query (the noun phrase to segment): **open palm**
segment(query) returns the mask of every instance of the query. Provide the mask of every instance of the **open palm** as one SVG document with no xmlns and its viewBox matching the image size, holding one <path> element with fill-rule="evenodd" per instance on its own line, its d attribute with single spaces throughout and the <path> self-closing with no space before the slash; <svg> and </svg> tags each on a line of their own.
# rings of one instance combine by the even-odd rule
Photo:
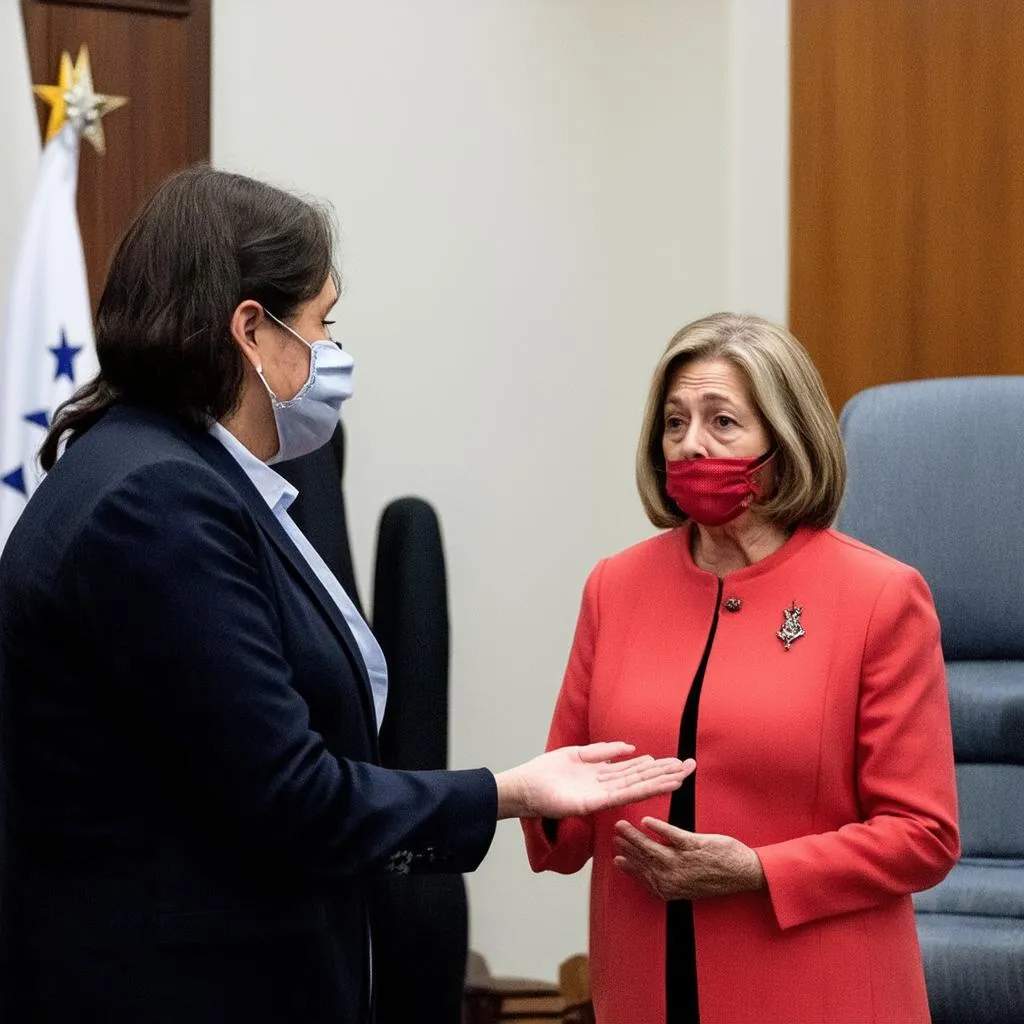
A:
<svg viewBox="0 0 1024 1024">
<path fill-rule="evenodd" d="M 635 748 L 625 743 L 613 742 L 560 748 L 538 756 L 514 770 L 519 776 L 526 816 L 558 818 L 590 814 L 607 808 L 619 806 L 673 791 L 694 768 L 694 761 L 682 762 L 675 757 L 657 759 L 646 755 L 615 761 L 633 753 Z"/>
</svg>

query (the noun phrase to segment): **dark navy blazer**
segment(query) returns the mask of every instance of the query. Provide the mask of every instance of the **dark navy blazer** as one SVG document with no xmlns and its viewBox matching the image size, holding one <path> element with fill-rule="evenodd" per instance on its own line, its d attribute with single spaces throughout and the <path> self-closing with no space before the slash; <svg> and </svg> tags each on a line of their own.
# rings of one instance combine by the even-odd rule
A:
<svg viewBox="0 0 1024 1024">
<path fill-rule="evenodd" d="M 235 461 L 216 439 L 149 411 L 122 404 L 73 443 L 32 497 L 0 558 L 0 749 L 6 821 L 0 932 L 0 1007 L 5 1024 L 86 1022 L 354 1024 L 368 1019 L 369 944 L 363 879 L 386 871 L 464 872 L 476 868 L 490 844 L 496 820 L 496 787 L 490 772 L 398 772 L 378 767 L 372 703 L 364 666 L 340 612 Z"/>
</svg>

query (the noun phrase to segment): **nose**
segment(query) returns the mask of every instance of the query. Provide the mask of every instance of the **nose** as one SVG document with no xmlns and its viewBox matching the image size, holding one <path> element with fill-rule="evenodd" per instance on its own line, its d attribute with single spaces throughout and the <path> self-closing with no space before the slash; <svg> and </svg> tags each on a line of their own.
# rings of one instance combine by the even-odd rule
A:
<svg viewBox="0 0 1024 1024">
<path fill-rule="evenodd" d="M 704 458 L 708 456 L 703 427 L 696 416 L 690 423 L 680 443 L 678 457 L 688 460 L 699 458 Z"/>
</svg>

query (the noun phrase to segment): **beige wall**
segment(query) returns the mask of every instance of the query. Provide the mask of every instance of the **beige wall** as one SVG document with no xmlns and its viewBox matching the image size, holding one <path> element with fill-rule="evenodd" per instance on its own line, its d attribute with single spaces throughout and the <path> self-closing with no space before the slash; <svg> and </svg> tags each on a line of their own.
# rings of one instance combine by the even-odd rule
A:
<svg viewBox="0 0 1024 1024">
<path fill-rule="evenodd" d="M 347 489 L 359 579 L 367 592 L 377 514 L 388 500 L 403 493 L 420 493 L 437 505 L 446 535 L 453 634 L 453 765 L 506 767 L 540 750 L 565 660 L 584 577 L 597 559 L 649 534 L 631 483 L 633 447 L 649 372 L 667 336 L 689 319 L 727 305 L 785 315 L 786 4 L 777 0 L 291 0 L 283 20 L 280 0 L 218 0 L 214 5 L 213 156 L 221 164 L 331 199 L 341 220 L 344 296 L 338 326 L 357 362 L 356 396 L 344 412 L 351 442 Z M 485 867 L 470 881 L 472 942 L 500 972 L 552 976 L 558 961 L 586 945 L 586 877 L 530 876 L 516 825 L 503 823 Z"/>
<path fill-rule="evenodd" d="M 40 150 L 39 128 L 36 121 L 24 32 L 18 0 L 0 0 L 0 325 L 6 323 L 6 306 L 11 266 L 27 212 L 27 207 L 33 188 Z M 4 343 L 0 326 L 0 345 Z M 0 373 L 4 363 L 0 358 Z"/>
</svg>

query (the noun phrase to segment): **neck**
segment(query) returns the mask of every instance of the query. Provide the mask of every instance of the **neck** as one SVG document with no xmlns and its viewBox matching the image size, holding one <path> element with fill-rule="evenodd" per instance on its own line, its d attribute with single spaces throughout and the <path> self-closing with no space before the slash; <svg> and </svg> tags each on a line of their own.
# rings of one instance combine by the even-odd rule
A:
<svg viewBox="0 0 1024 1024">
<path fill-rule="evenodd" d="M 729 523 L 719 527 L 708 527 L 695 523 L 691 541 L 693 558 L 698 566 L 720 577 L 754 564 L 778 550 L 787 541 L 787 533 L 783 528 L 759 518 L 748 511 Z"/>
<path fill-rule="evenodd" d="M 254 385 L 248 372 L 243 385 L 241 398 L 237 407 L 219 422 L 257 458 L 266 461 L 277 453 L 279 445 L 276 426 L 269 397 L 261 381 L 257 378 Z"/>
</svg>

